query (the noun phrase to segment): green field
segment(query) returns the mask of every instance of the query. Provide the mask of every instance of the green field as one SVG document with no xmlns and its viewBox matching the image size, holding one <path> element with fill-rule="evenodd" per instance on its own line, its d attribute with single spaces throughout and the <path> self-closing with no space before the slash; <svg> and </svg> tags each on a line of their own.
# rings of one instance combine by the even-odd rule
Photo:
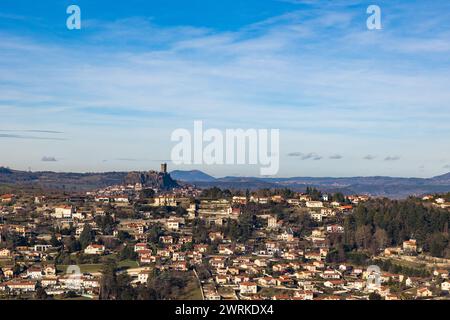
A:
<svg viewBox="0 0 450 320">
<path fill-rule="evenodd" d="M 129 269 L 130 268 L 135 268 L 139 267 L 139 265 L 137 261 L 131 260 L 123 260 L 125 261 L 121 261 L 117 264 L 119 268 Z"/>
<path fill-rule="evenodd" d="M 81 265 L 77 265 L 80 267 L 80 271 L 83 273 L 91 273 L 100 272 L 102 268 L 103 265 L 101 264 L 85 264 Z M 66 273 L 66 271 L 68 267 L 68 265 L 57 265 L 57 272 L 60 273 Z"/>
<path fill-rule="evenodd" d="M 79 266 L 82 273 L 94 273 L 101 272 L 103 266 L 104 265 L 100 263 L 98 264 L 82 264 L 77 266 Z M 125 260 L 117 263 L 118 268 L 124 269 L 135 268 L 139 267 L 139 265 L 137 261 L 129 260 Z M 57 272 L 60 273 L 65 273 L 67 269 L 68 265 L 57 265 Z"/>
</svg>

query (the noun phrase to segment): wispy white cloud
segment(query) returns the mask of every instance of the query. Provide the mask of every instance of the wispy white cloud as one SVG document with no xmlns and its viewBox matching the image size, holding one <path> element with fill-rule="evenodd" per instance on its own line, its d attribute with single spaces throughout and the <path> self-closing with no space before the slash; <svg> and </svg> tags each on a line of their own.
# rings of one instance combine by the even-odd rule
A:
<svg viewBox="0 0 450 320">
<path fill-rule="evenodd" d="M 315 160 L 315 161 L 323 159 L 321 158 L 323 157 L 315 153 L 305 153 L 297 152 L 293 152 L 288 154 L 289 157 L 297 157 L 301 160 Z"/>
</svg>

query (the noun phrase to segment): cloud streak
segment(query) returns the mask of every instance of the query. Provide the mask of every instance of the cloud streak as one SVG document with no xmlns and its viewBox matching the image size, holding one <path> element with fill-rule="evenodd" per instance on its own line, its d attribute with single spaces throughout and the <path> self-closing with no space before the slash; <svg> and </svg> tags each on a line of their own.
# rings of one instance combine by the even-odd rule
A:
<svg viewBox="0 0 450 320">
<path fill-rule="evenodd" d="M 62 141 L 60 140 L 65 140 L 67 139 L 61 138 L 42 137 L 38 136 L 21 135 L 13 134 L 0 134 L 0 138 L 13 139 L 35 140 L 55 140 Z"/>
<path fill-rule="evenodd" d="M 10 130 L 0 129 L 0 132 L 22 132 L 39 133 L 43 133 L 56 134 L 60 134 L 65 133 L 60 131 L 44 130 Z"/>
<path fill-rule="evenodd" d="M 384 158 L 384 161 L 395 161 L 400 160 L 400 157 L 398 156 L 388 156 Z"/>
<path fill-rule="evenodd" d="M 299 160 L 315 160 L 315 161 L 323 159 L 321 158 L 323 157 L 315 153 L 306 153 L 297 152 L 293 152 L 288 154 L 289 157 L 297 157 L 301 159 Z"/>
<path fill-rule="evenodd" d="M 41 161 L 46 162 L 56 162 L 58 161 L 55 157 L 51 156 L 46 156 L 42 157 Z"/>
</svg>

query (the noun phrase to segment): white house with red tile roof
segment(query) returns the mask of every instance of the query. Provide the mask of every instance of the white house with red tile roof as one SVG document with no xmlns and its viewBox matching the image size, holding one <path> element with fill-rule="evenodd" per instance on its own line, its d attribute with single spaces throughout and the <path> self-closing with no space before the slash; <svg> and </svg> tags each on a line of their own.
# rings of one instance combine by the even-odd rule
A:
<svg viewBox="0 0 450 320">
<path fill-rule="evenodd" d="M 136 243 L 134 247 L 134 251 L 137 252 L 145 250 L 148 250 L 148 246 L 147 243 Z"/>
<path fill-rule="evenodd" d="M 446 282 L 441 283 L 441 290 L 444 291 L 450 291 L 450 282 L 448 281 L 444 281 Z"/>
<path fill-rule="evenodd" d="M 87 246 L 84 251 L 85 254 L 96 255 L 101 255 L 105 253 L 105 247 L 104 245 L 96 244 L 91 244 Z"/>
<path fill-rule="evenodd" d="M 31 292 L 36 290 L 36 281 L 30 280 L 15 279 L 5 283 L 6 287 L 12 291 L 27 292 Z"/>
<path fill-rule="evenodd" d="M 432 291 L 428 288 L 427 287 L 417 288 L 417 294 L 416 292 L 417 297 L 429 297 L 433 296 L 433 295 Z"/>
<path fill-rule="evenodd" d="M 0 258 L 7 258 L 11 257 L 11 250 L 7 249 L 8 248 L 2 248 L 4 249 L 0 249 Z"/>
<path fill-rule="evenodd" d="M 73 207 L 72 206 L 64 205 L 62 206 L 55 207 L 53 215 L 53 217 L 60 219 L 67 218 L 72 218 L 72 215 L 75 211 Z"/>
<path fill-rule="evenodd" d="M 5 194 L 0 196 L 1 203 L 9 203 L 13 201 L 15 197 L 15 195 L 11 194 Z"/>
<path fill-rule="evenodd" d="M 243 282 L 239 284 L 239 289 L 241 294 L 256 294 L 257 292 L 257 284 L 253 282 Z"/>
</svg>

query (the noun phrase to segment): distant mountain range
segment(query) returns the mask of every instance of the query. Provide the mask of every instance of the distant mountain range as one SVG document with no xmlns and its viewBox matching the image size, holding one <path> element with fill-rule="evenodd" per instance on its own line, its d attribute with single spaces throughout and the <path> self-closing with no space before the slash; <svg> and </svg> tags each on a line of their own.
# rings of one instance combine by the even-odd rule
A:
<svg viewBox="0 0 450 320">
<path fill-rule="evenodd" d="M 355 193 L 394 198 L 404 198 L 410 195 L 420 195 L 428 193 L 450 192 L 450 173 L 430 178 L 405 178 L 378 176 L 368 177 L 344 177 L 346 178 L 326 177 L 321 178 L 313 177 L 269 178 L 245 177 L 237 177 L 231 176 L 220 178 L 215 178 L 200 171 L 195 171 L 176 171 L 176 179 L 182 181 L 194 184 L 200 187 L 210 187 L 215 186 L 223 188 L 238 189 L 281 188 L 289 188 L 296 191 L 304 191 L 307 186 L 314 186 L 326 192 L 342 192 L 346 194 L 351 194 Z"/>
<path fill-rule="evenodd" d="M 203 188 L 215 186 L 222 188 L 237 189 L 282 188 L 289 188 L 295 191 L 304 191 L 307 186 L 314 186 L 325 192 L 342 192 L 346 194 L 369 194 L 373 196 L 383 196 L 393 198 L 404 198 L 410 195 L 420 195 L 430 193 L 450 192 L 450 173 L 430 178 L 404 178 L 379 176 L 367 177 L 348 177 L 344 178 L 326 177 L 259 178 L 255 177 L 230 177 L 216 178 L 198 170 L 188 171 L 175 170 L 168 175 L 163 175 L 153 172 L 116 172 L 94 173 L 71 173 L 41 172 L 30 172 L 14 170 L 8 168 L 0 167 L 0 184 L 19 185 L 34 185 L 46 188 L 59 189 L 74 191 L 85 191 L 116 184 L 142 182 L 149 185 L 165 188 L 177 187 L 177 183 L 173 180 L 186 183 L 194 184 L 199 187 Z"/>
</svg>

